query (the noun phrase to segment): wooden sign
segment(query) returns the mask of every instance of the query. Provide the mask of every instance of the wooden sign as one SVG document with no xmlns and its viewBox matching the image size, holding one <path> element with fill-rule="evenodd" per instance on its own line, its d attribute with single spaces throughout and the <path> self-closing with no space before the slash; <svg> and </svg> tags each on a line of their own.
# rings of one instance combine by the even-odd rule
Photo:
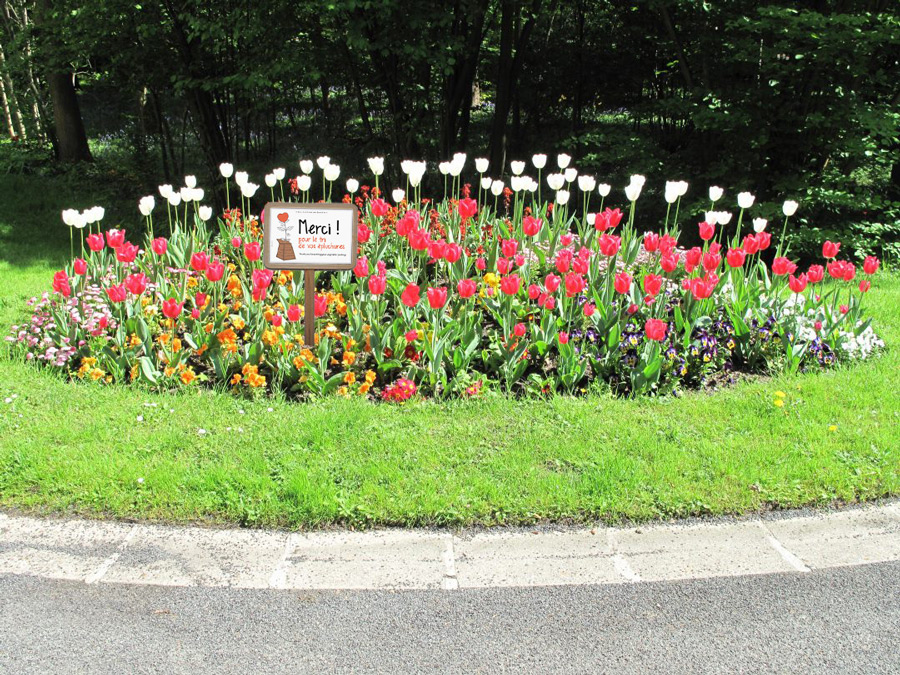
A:
<svg viewBox="0 0 900 675">
<path fill-rule="evenodd" d="M 308 346 L 314 345 L 315 329 L 314 310 L 316 270 L 345 270 L 355 268 L 357 259 L 358 210 L 353 204 L 305 204 L 281 202 L 269 202 L 263 209 L 263 263 L 266 268 L 274 270 L 304 270 L 304 340 Z"/>
</svg>

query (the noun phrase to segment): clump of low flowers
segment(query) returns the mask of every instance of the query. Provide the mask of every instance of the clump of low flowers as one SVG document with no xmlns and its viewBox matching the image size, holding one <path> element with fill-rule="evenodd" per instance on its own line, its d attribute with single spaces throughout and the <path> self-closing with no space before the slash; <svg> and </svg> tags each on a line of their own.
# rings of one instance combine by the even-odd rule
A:
<svg viewBox="0 0 900 675">
<path fill-rule="evenodd" d="M 317 274 L 314 344 L 304 345 L 302 276 L 263 268 L 261 222 L 250 213 L 259 187 L 230 165 L 221 165 L 228 208 L 215 220 L 192 176 L 181 190 L 160 186 L 161 207 L 152 195 L 139 200 L 144 232 L 131 243 L 122 229 L 102 229 L 103 208 L 64 212 L 63 220 L 71 229 L 72 261 L 54 275 L 49 291 L 31 301 L 31 320 L 14 327 L 8 339 L 19 346 L 24 357 L 77 379 L 102 383 L 138 383 L 158 389 L 219 386 L 244 396 L 279 391 L 300 399 L 335 394 L 403 404 L 414 397 L 477 397 L 494 390 L 523 396 L 608 389 L 622 395 L 677 392 L 746 373 L 797 372 L 867 358 L 884 346 L 861 309 L 880 261 L 869 256 L 860 268 L 840 256 L 840 243 L 824 241 L 821 262 L 800 270 L 783 241 L 797 203 L 785 201 L 780 236 L 762 218 L 750 218 L 755 198 L 747 192 L 737 195 L 738 216 L 718 208 L 724 191 L 710 187 L 710 209 L 683 234 L 678 212 L 688 184 L 680 181 L 666 184 L 666 220 L 639 231 L 636 211 L 645 179 L 633 175 L 617 206 L 605 204 L 612 188 L 576 171 L 565 154 L 557 158 L 558 169 L 540 179 L 547 157 L 533 156 L 537 179 L 524 175 L 525 162 L 513 162 L 510 186 L 487 176 L 487 159 L 474 161 L 479 177 L 473 188 L 462 180 L 464 154 L 440 166 L 445 181 L 442 199 L 422 197 L 423 162 L 403 162 L 406 185 L 385 196 L 379 187 L 384 160 L 371 158 L 374 186 L 348 179 L 343 200 L 359 208 L 358 261 L 353 270 Z M 302 161 L 300 175 L 287 181 L 282 168 L 264 178 L 272 199 L 314 202 L 313 161 Z M 320 157 L 322 200 L 329 200 L 341 168 Z M 698 245 L 681 247 L 684 234 Z"/>
</svg>

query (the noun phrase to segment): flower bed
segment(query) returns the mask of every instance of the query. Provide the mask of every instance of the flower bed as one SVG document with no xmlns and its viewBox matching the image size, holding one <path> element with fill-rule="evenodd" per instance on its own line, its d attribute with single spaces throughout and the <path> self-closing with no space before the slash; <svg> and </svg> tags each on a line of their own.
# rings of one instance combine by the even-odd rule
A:
<svg viewBox="0 0 900 675">
<path fill-rule="evenodd" d="M 860 274 L 851 262 L 838 259 L 840 244 L 824 242 L 823 261 L 799 273 L 782 241 L 796 204 L 787 201 L 780 240 L 776 243 L 761 218 L 744 228 L 754 198 L 742 192 L 738 217 L 713 209 L 722 194 L 712 187 L 710 211 L 686 235 L 699 243 L 682 249 L 678 211 L 686 183 L 666 184 L 667 220 L 641 235 L 635 222 L 643 178 L 633 176 L 622 209 L 603 207 L 611 189 L 588 176 L 577 176 L 583 208 L 570 211 L 567 185 L 577 178 L 571 171 L 545 177 L 555 197 L 549 204 L 540 200 L 540 155 L 538 182 L 521 175 L 524 167 L 514 164 L 513 189 L 481 175 L 474 192 L 459 179 L 464 159 L 440 165 L 452 182 L 440 202 L 421 198 L 422 163 L 406 163 L 407 190 L 395 190 L 390 204 L 377 188 L 382 165 L 371 160 L 376 186 L 369 188 L 349 179 L 344 201 L 355 203 L 360 212 L 358 264 L 354 270 L 319 274 L 315 306 L 316 344 L 303 346 L 301 277 L 262 268 L 260 222 L 246 213 L 258 187 L 223 164 L 229 201 L 232 174 L 240 189 L 241 208 L 228 208 L 211 228 L 212 213 L 191 176 L 180 191 L 161 186 L 167 214 L 167 237 L 154 234 L 154 197 L 140 200 L 147 230 L 142 245 L 129 243 L 122 230 L 101 231 L 102 209 L 64 213 L 64 221 L 79 235 L 82 253 L 68 265 L 54 276 L 51 290 L 32 300 L 31 323 L 14 327 L 9 340 L 20 345 L 25 357 L 82 379 L 104 383 L 137 381 L 158 389 L 218 385 L 244 395 L 281 390 L 292 396 L 362 395 L 399 403 L 415 396 L 478 396 L 493 390 L 520 394 L 573 393 L 606 387 L 618 394 L 666 393 L 727 379 L 735 373 L 795 372 L 865 358 L 882 346 L 860 306 L 879 263 L 867 257 Z M 290 200 L 311 201 L 311 165 L 301 164 L 305 174 L 284 182 L 284 169 L 265 177 L 272 198 L 286 186 Z M 340 170 L 324 157 L 322 196 L 329 197 Z M 599 192 L 600 209 L 589 212 Z"/>
</svg>

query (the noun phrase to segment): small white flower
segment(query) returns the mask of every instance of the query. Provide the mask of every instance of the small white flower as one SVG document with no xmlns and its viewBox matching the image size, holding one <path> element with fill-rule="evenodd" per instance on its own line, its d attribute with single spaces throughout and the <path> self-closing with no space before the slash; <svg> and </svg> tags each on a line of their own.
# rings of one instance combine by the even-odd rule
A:
<svg viewBox="0 0 900 675">
<path fill-rule="evenodd" d="M 241 192 L 243 196 L 249 199 L 253 197 L 258 189 L 260 185 L 249 182 L 241 186 Z"/>
<path fill-rule="evenodd" d="M 564 153 L 560 153 L 557 157 L 557 165 L 560 170 L 566 169 L 569 165 L 571 161 L 571 156 Z"/>
<path fill-rule="evenodd" d="M 475 165 L 477 172 L 481 174 L 485 173 L 488 169 L 489 165 L 489 160 L 486 158 L 475 158 Z"/>
<path fill-rule="evenodd" d="M 755 196 L 748 192 L 742 192 L 738 194 L 738 206 L 742 209 L 747 209 L 751 208 L 755 200 Z"/>
<path fill-rule="evenodd" d="M 450 175 L 457 178 L 462 172 L 465 162 L 465 155 L 456 154 L 450 164 Z M 421 169 L 422 173 L 418 176 L 420 181 L 421 179 L 423 173 L 424 175 L 425 163 L 421 161 Z"/>
<path fill-rule="evenodd" d="M 331 161 L 329 156 L 321 156 L 315 161 L 320 170 L 324 171 L 326 167 L 330 165 Z"/>
<path fill-rule="evenodd" d="M 532 178 L 529 178 L 529 183 L 526 188 L 529 192 L 533 193 L 538 189 L 539 185 L 537 181 Z"/>
<path fill-rule="evenodd" d="M 724 192 L 723 188 L 716 186 L 711 186 L 709 189 L 709 197 L 712 202 L 715 202 L 722 198 Z"/>
<path fill-rule="evenodd" d="M 601 197 L 607 197 L 610 193 L 611 189 L 611 185 L 604 183 L 600 183 L 597 188 L 599 193 Z"/>
<path fill-rule="evenodd" d="M 786 200 L 783 205 L 783 214 L 787 217 L 793 216 L 796 211 L 798 207 L 798 202 L 791 200 Z"/>
<path fill-rule="evenodd" d="M 272 188 L 276 185 L 277 181 L 274 174 L 270 173 L 265 175 L 264 180 L 266 186 Z"/>
<path fill-rule="evenodd" d="M 185 186 L 180 189 L 180 194 L 182 202 L 187 203 L 191 202 L 193 199 L 193 189 L 189 187 Z"/>
<path fill-rule="evenodd" d="M 721 211 L 717 213 L 717 218 L 718 224 L 724 225 L 728 225 L 732 218 L 732 213 L 727 211 Z"/>
<path fill-rule="evenodd" d="M 199 207 L 198 211 L 198 215 L 201 220 L 205 222 L 211 218 L 212 214 L 212 207 L 203 205 Z"/>
<path fill-rule="evenodd" d="M 686 181 L 677 181 L 676 183 L 678 196 L 683 197 L 686 193 L 688 189 L 689 185 Z"/>
<path fill-rule="evenodd" d="M 138 415 L 136 418 L 137 423 L 138 422 L 142 422 L 144 421 L 144 417 L 142 415 Z"/>
<path fill-rule="evenodd" d="M 410 168 L 409 176 L 410 184 L 414 187 L 419 185 L 424 175 L 427 166 L 425 162 L 414 162 Z M 457 176 L 460 169 L 451 162 L 450 170 L 452 175 Z M 457 170 L 457 174 L 453 172 Z"/>
<path fill-rule="evenodd" d="M 330 164 L 324 169 L 324 173 L 326 180 L 331 181 L 337 180 L 340 175 L 340 166 L 334 164 Z"/>
<path fill-rule="evenodd" d="M 404 200 L 405 196 L 405 190 L 398 188 L 392 191 L 392 198 L 396 205 Z"/>
<path fill-rule="evenodd" d="M 558 190 L 562 188 L 565 183 L 565 176 L 561 173 L 549 173 L 546 177 L 547 185 L 553 190 Z"/>
<path fill-rule="evenodd" d="M 450 170 L 451 162 L 447 161 L 441 161 L 438 166 L 440 174 L 445 176 L 449 174 Z"/>
<path fill-rule="evenodd" d="M 139 477 L 137 480 L 138 485 L 139 484 L 143 484 L 145 479 L 143 477 Z"/>
<path fill-rule="evenodd" d="M 763 218 L 754 218 L 753 221 L 753 227 L 755 232 L 758 233 L 764 231 L 767 225 L 767 220 Z"/>
<path fill-rule="evenodd" d="M 283 180 L 285 176 L 286 172 L 285 168 L 276 168 L 272 170 L 275 177 L 278 181 Z"/>
<path fill-rule="evenodd" d="M 164 199 L 168 199 L 171 194 L 173 193 L 173 189 L 172 185 L 167 184 L 163 184 L 158 187 L 159 195 Z"/>
<path fill-rule="evenodd" d="M 192 175 L 187 175 L 184 180 L 186 186 L 192 189 L 196 187 L 197 183 L 196 176 Z"/>
<path fill-rule="evenodd" d="M 367 161 L 369 167 L 371 171 L 375 176 L 379 176 L 383 174 L 384 170 L 384 157 L 370 157 Z"/>
<path fill-rule="evenodd" d="M 143 216 L 148 217 L 155 208 L 155 199 L 153 195 L 149 195 L 140 199 L 138 207 L 140 212 Z"/>
<path fill-rule="evenodd" d="M 514 192 L 518 192 L 526 188 L 526 184 L 531 180 L 527 177 L 517 175 L 513 175 L 510 179 L 510 186 Z"/>
<path fill-rule="evenodd" d="M 235 182 L 238 186 L 242 186 L 249 182 L 249 177 L 247 172 L 243 171 L 237 171 L 234 176 Z"/>
<path fill-rule="evenodd" d="M 304 159 L 299 161 L 299 166 L 302 173 L 307 175 L 311 173 L 314 167 L 313 161 L 308 159 Z"/>
<path fill-rule="evenodd" d="M 226 179 L 231 177 L 234 172 L 234 168 L 233 164 L 229 163 L 221 163 L 219 167 L 220 174 Z"/>
<path fill-rule="evenodd" d="M 66 209 L 62 211 L 62 219 L 65 224 L 73 228 L 76 219 L 79 214 L 77 210 L 73 209 Z"/>
<path fill-rule="evenodd" d="M 556 192 L 555 199 L 556 203 L 562 206 L 567 204 L 569 200 L 570 196 L 570 192 L 567 190 L 559 190 Z"/>
<path fill-rule="evenodd" d="M 353 178 L 349 178 L 346 183 L 346 189 L 350 194 L 354 194 L 358 190 L 359 186 L 359 182 Z"/>
<path fill-rule="evenodd" d="M 198 202 L 202 201 L 204 197 L 205 193 L 202 188 L 195 188 L 192 195 L 193 201 Z"/>
<path fill-rule="evenodd" d="M 297 176 L 297 182 L 299 190 L 305 192 L 309 190 L 311 186 L 311 177 L 308 175 Z"/>
<path fill-rule="evenodd" d="M 483 176 L 480 183 L 483 190 L 490 190 L 491 186 L 493 182 L 493 179 L 487 176 Z"/>
<path fill-rule="evenodd" d="M 406 159 L 406 160 L 401 161 L 400 165 L 401 167 L 401 171 L 405 174 L 403 175 L 408 175 L 412 169 L 412 168 L 415 163 L 413 160 Z"/>
<path fill-rule="evenodd" d="M 203 436 L 207 434 L 207 431 L 204 429 L 203 428 L 199 428 L 197 433 L 199 434 L 197 435 Z"/>
<path fill-rule="evenodd" d="M 491 188 L 490 187 L 491 193 L 495 196 L 500 196 L 503 191 L 505 186 L 503 181 L 499 180 L 492 181 Z"/>
<path fill-rule="evenodd" d="M 525 161 L 515 160 L 510 162 L 511 171 L 516 177 L 522 174 L 525 168 Z"/>
<path fill-rule="evenodd" d="M 577 180 L 579 189 L 583 192 L 592 192 L 596 186 L 596 180 L 593 176 L 585 175 L 580 175 Z"/>
<path fill-rule="evenodd" d="M 567 183 L 571 183 L 575 180 L 578 175 L 578 171 L 573 167 L 569 167 L 564 172 L 564 178 Z"/>
<path fill-rule="evenodd" d="M 641 193 L 642 185 L 632 182 L 625 189 L 625 194 L 627 199 L 631 202 L 635 202 L 639 197 Z"/>
<path fill-rule="evenodd" d="M 630 176 L 630 184 L 638 185 L 642 188 L 645 184 L 646 180 L 645 176 L 639 174 L 635 174 Z"/>
<path fill-rule="evenodd" d="M 180 193 L 172 191 L 168 196 L 168 203 L 173 207 L 177 207 L 181 204 L 182 198 Z"/>
<path fill-rule="evenodd" d="M 535 168 L 539 170 L 543 169 L 546 165 L 547 161 L 547 155 L 542 153 L 532 155 L 532 162 Z"/>
<path fill-rule="evenodd" d="M 672 204 L 676 202 L 678 198 L 678 195 L 675 189 L 671 188 L 669 183 L 667 183 L 664 193 L 664 199 L 668 204 Z"/>
<path fill-rule="evenodd" d="M 704 221 L 713 225 L 717 225 L 718 219 L 717 221 L 718 212 L 714 211 L 707 211 L 704 215 Z"/>
</svg>

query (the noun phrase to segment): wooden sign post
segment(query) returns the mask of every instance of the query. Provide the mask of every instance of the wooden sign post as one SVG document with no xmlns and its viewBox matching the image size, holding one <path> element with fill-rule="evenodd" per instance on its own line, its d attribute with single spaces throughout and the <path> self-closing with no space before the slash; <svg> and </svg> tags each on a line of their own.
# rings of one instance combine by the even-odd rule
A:
<svg viewBox="0 0 900 675">
<path fill-rule="evenodd" d="M 307 346 L 315 346 L 315 271 L 320 270 L 346 270 L 355 268 L 357 257 L 358 210 L 353 204 L 332 204 L 328 203 L 306 204 L 282 202 L 269 202 L 263 209 L 263 262 L 265 267 L 275 271 L 304 270 L 304 341 Z"/>
</svg>

